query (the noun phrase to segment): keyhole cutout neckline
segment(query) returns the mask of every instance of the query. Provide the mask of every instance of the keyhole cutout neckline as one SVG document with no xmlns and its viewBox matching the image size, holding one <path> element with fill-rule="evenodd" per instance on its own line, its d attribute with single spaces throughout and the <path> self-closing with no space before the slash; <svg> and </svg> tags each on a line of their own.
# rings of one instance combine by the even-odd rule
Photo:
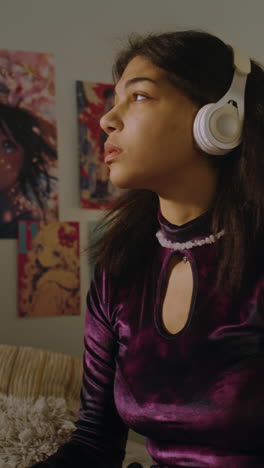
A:
<svg viewBox="0 0 264 468">
<path fill-rule="evenodd" d="M 193 273 L 192 268 L 190 263 L 184 263 L 182 258 L 177 253 L 169 257 L 163 282 L 163 286 L 161 292 L 161 315 L 162 327 L 171 335 L 175 335 L 183 331 L 189 322 L 191 314 L 191 307 L 194 288 Z"/>
<path fill-rule="evenodd" d="M 172 251 L 169 256 L 165 259 L 165 263 L 163 265 L 161 274 L 159 279 L 157 291 L 157 300 L 154 315 L 155 326 L 160 335 L 167 339 L 173 339 L 184 333 L 191 323 L 194 311 L 197 293 L 198 283 L 198 279 L 196 265 L 195 261 L 190 254 L 190 252 L 186 255 L 188 260 L 187 264 L 191 271 L 192 278 L 191 293 L 187 300 L 188 306 L 184 313 L 180 306 L 172 306 L 171 315 L 175 314 L 178 310 L 181 315 L 181 320 L 177 321 L 178 317 L 176 317 L 176 322 L 178 321 L 177 328 L 175 332 L 175 320 L 174 322 L 172 331 L 167 327 L 171 323 L 171 318 L 170 313 L 165 318 L 166 312 L 164 308 L 166 292 L 170 278 L 173 280 L 170 273 L 171 266 L 175 261 L 177 255 L 180 261 L 175 264 L 183 263 L 180 258 L 182 254 Z M 179 326 L 180 322 L 182 326 Z"/>
<path fill-rule="evenodd" d="M 175 338 L 186 330 L 190 325 L 194 311 L 198 285 L 198 277 L 195 259 L 190 250 L 186 249 L 180 252 L 172 250 L 163 264 L 158 286 L 157 291 L 157 304 L 155 312 L 155 318 L 156 328 L 163 337 L 170 339 Z M 159 227 L 164 237 L 172 242 L 188 242 L 210 236 L 212 233 L 211 226 L 212 212 L 209 210 L 198 217 L 181 226 L 173 225 L 164 218 L 159 207 L 158 214 Z M 175 313 L 179 313 L 180 317 L 176 317 L 175 322 L 173 319 L 174 310 L 173 309 L 173 288 L 170 289 L 167 299 L 167 304 L 169 307 L 166 313 L 166 292 L 168 292 L 169 283 L 177 279 L 177 268 L 182 270 L 179 276 L 179 281 L 189 277 L 189 285 L 183 285 L 183 288 L 182 295 L 180 289 L 181 285 L 177 284 L 175 288 L 175 301 L 177 301 L 177 288 L 178 290 L 178 298 L 182 298 L 185 311 L 181 310 L 181 306 L 176 304 L 175 309 Z M 184 267 L 176 267 L 180 262 Z M 187 259 L 187 263 L 182 261 L 185 256 Z M 196 246 L 192 249 L 198 249 L 203 247 Z M 190 273 L 192 274 L 191 283 L 190 282 Z M 165 248 L 169 250 L 169 247 L 162 247 Z M 182 272 L 185 267 L 185 273 Z"/>
</svg>

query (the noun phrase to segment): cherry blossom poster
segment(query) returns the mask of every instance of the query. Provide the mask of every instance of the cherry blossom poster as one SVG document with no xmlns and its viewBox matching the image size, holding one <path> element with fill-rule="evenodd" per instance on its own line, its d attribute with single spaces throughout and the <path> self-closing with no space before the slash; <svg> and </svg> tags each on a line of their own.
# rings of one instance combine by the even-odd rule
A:
<svg viewBox="0 0 264 468">
<path fill-rule="evenodd" d="M 18 251 L 18 316 L 23 317 L 42 317 L 80 314 L 80 258 L 79 235 L 79 222 L 52 222 L 46 223 L 42 221 L 19 221 Z"/>
<path fill-rule="evenodd" d="M 123 192 L 113 185 L 109 178 L 109 171 L 107 166 L 104 162 L 104 146 L 107 136 L 105 132 L 100 128 L 99 122 L 101 117 L 113 106 L 114 92 L 114 85 L 82 81 L 76 81 L 77 105 L 78 119 L 80 170 L 80 189 L 81 207 L 89 209 L 100 209 L 107 208 L 112 200 L 119 196 Z"/>
<path fill-rule="evenodd" d="M 57 136 L 55 112 L 55 92 L 54 59 L 53 54 L 0 49 L 0 238 L 17 238 L 18 221 L 23 220 L 43 220 L 47 222 L 58 219 L 58 175 L 57 152 Z"/>
</svg>

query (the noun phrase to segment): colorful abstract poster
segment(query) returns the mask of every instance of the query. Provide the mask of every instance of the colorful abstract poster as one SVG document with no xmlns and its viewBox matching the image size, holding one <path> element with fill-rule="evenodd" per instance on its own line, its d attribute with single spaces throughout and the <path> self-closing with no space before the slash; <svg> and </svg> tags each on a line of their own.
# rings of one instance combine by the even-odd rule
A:
<svg viewBox="0 0 264 468">
<path fill-rule="evenodd" d="M 18 228 L 19 232 L 18 243 L 18 313 L 20 317 L 40 317 L 68 315 L 80 315 L 80 269 L 79 236 L 79 222 L 54 222 L 46 223 L 42 221 L 20 221 Z"/>
<path fill-rule="evenodd" d="M 57 137 L 55 113 L 55 90 L 54 59 L 53 54 L 6 50 L 0 49 L 0 238 L 13 238 L 17 237 L 18 220 L 35 220 L 54 221 L 58 219 L 58 175 L 57 152 Z"/>
<path fill-rule="evenodd" d="M 100 209 L 107 208 L 112 200 L 118 197 L 123 192 L 110 182 L 108 168 L 104 161 L 104 146 L 107 136 L 105 132 L 100 128 L 99 122 L 101 117 L 113 106 L 114 92 L 114 85 L 91 82 L 77 81 L 76 84 L 78 119 L 79 142 L 80 164 L 80 185 L 81 207 L 89 209 Z"/>
</svg>

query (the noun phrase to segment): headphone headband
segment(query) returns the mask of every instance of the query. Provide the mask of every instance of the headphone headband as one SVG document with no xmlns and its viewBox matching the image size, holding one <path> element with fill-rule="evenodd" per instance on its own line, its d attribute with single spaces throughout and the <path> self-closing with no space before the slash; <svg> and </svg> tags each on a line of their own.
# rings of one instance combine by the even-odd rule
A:
<svg viewBox="0 0 264 468">
<path fill-rule="evenodd" d="M 244 75 L 248 75 L 250 73 L 251 69 L 251 64 L 248 56 L 247 56 L 240 51 L 237 47 L 231 46 L 233 53 L 233 59 L 234 67 L 236 68 L 237 72 Z"/>
</svg>

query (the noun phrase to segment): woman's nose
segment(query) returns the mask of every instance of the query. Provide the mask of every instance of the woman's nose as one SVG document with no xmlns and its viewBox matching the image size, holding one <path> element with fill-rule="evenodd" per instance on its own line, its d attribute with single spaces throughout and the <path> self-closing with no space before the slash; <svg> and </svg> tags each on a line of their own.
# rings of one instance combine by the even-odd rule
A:
<svg viewBox="0 0 264 468">
<path fill-rule="evenodd" d="M 99 122 L 101 128 L 108 134 L 109 134 L 115 130 L 118 129 L 120 130 L 121 126 L 122 128 L 122 123 L 120 119 L 116 114 L 115 115 L 112 108 L 111 110 L 102 116 Z"/>
</svg>

